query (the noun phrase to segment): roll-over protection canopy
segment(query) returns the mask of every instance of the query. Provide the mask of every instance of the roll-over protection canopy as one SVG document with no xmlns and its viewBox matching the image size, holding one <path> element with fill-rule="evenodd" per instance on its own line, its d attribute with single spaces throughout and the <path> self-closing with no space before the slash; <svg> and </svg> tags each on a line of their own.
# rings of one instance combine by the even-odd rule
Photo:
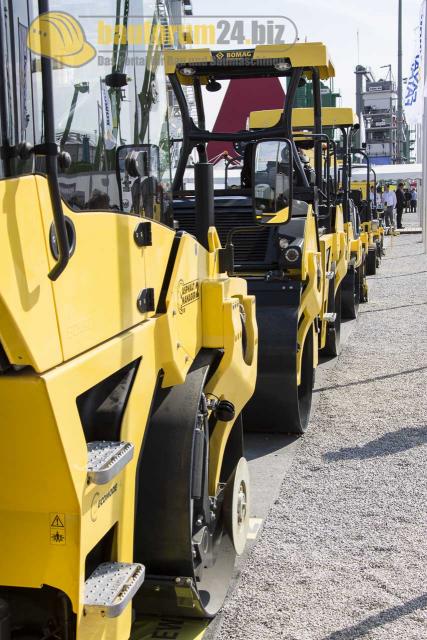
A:
<svg viewBox="0 0 427 640">
<path fill-rule="evenodd" d="M 293 69 L 303 68 L 305 77 L 310 78 L 312 68 L 316 68 L 319 72 L 320 78 L 325 80 L 335 76 L 335 70 L 328 53 L 327 47 L 322 43 L 296 43 L 292 45 L 287 44 L 277 45 L 257 45 L 256 47 L 232 50 L 211 50 L 207 48 L 175 50 L 166 50 L 164 53 L 166 74 L 172 74 L 176 73 L 181 83 L 187 85 L 192 85 L 196 76 L 203 85 L 207 83 L 209 77 L 213 77 L 218 80 L 223 79 L 257 77 L 286 77 L 290 75 Z M 182 68 L 190 68 L 194 71 L 192 75 L 181 73 Z"/>
</svg>

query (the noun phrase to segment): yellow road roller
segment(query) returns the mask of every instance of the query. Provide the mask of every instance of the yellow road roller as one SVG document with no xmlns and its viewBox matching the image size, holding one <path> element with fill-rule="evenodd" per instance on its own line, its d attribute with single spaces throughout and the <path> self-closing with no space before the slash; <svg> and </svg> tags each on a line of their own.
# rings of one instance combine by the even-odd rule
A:
<svg viewBox="0 0 427 640">
<path fill-rule="evenodd" d="M 322 123 L 330 137 L 329 143 L 332 147 L 334 158 L 334 169 L 329 168 L 325 162 L 325 173 L 330 176 L 335 205 L 342 205 L 347 243 L 346 251 L 348 266 L 347 273 L 341 284 L 342 317 L 346 319 L 353 319 L 357 317 L 359 303 L 368 301 L 368 284 L 366 279 L 368 262 L 368 248 L 373 244 L 375 233 L 379 239 L 383 231 L 380 222 L 369 221 L 369 234 L 367 229 L 366 216 L 372 218 L 377 210 L 376 195 L 368 210 L 365 200 L 362 196 L 360 190 L 353 189 L 352 176 L 352 169 L 354 165 L 352 158 L 355 151 L 351 146 L 354 133 L 359 127 L 357 116 L 351 108 L 339 107 L 323 107 L 322 112 Z M 304 133 L 312 131 L 314 125 L 312 109 L 294 109 L 293 119 L 294 129 L 301 131 L 294 136 L 300 136 L 301 145 L 310 148 L 310 138 Z M 340 131 L 341 135 L 341 145 L 339 167 L 337 172 L 336 163 L 337 148 L 333 139 L 336 131 Z M 375 173 L 370 165 L 369 172 Z M 277 117 L 271 110 L 272 117 Z M 326 151 L 324 155 L 327 161 Z"/>
<path fill-rule="evenodd" d="M 368 292 L 368 284 L 366 278 L 366 252 L 361 236 L 361 229 L 359 212 L 351 197 L 350 181 L 351 175 L 351 162 L 350 149 L 353 133 L 359 129 L 358 117 L 350 107 L 323 107 L 322 112 L 322 123 L 333 140 L 336 130 L 341 133 L 342 144 L 341 165 L 338 171 L 334 170 L 331 177 L 336 206 L 341 205 L 346 239 L 347 272 L 341 283 L 341 314 L 344 319 L 353 319 L 357 317 L 359 303 L 367 300 Z M 294 114 L 300 113 L 296 121 L 300 127 L 312 127 L 313 123 L 310 117 L 311 109 L 296 109 Z M 336 145 L 332 141 L 332 147 L 336 156 L 337 150 Z"/>
<path fill-rule="evenodd" d="M 335 321 L 335 332 L 339 331 L 341 315 L 345 318 L 357 318 L 359 302 L 367 299 L 367 288 L 364 247 L 360 235 L 360 224 L 358 210 L 351 199 L 349 186 L 350 166 L 349 145 L 351 141 L 352 132 L 358 128 L 358 118 L 351 108 L 340 108 L 324 107 L 321 112 L 324 131 L 321 137 L 323 141 L 323 164 L 322 171 L 326 184 L 326 190 L 332 210 L 332 219 L 330 230 L 336 237 L 324 232 L 320 238 L 326 252 L 331 241 L 340 249 L 334 251 L 334 277 L 333 282 L 334 296 L 329 295 L 329 303 L 337 297 L 341 298 L 341 313 Z M 314 114 L 312 108 L 294 108 L 292 116 L 293 135 L 296 143 L 306 159 L 306 165 L 314 164 L 314 145 L 316 138 L 313 134 L 314 122 Z M 249 126 L 256 129 L 267 125 L 272 126 L 280 120 L 281 110 L 269 110 L 251 113 Z M 338 171 L 337 154 L 337 146 L 333 136 L 338 128 L 342 133 L 342 164 Z M 343 247 L 343 230 L 346 238 Z"/>
<path fill-rule="evenodd" d="M 214 223 L 225 246 L 224 265 L 228 273 L 237 273 L 247 280 L 250 293 L 256 295 L 259 332 L 259 372 L 255 393 L 244 412 L 245 428 L 256 431 L 302 434 L 306 428 L 310 413 L 314 373 L 318 360 L 318 346 L 335 355 L 339 349 L 340 288 L 335 286 L 347 273 L 345 229 L 341 217 L 332 230 L 333 211 L 328 185 L 322 174 L 322 147 L 320 81 L 334 76 L 334 69 L 324 43 L 298 43 L 291 47 L 264 45 L 238 50 L 193 49 L 165 52 L 166 70 L 182 114 L 182 133 L 180 158 L 173 185 L 175 218 L 180 228 L 195 234 L 197 221 L 193 186 L 186 174 L 194 159 L 204 161 L 209 151 L 209 142 L 233 143 L 241 165 L 233 167 L 233 176 L 240 172 L 236 184 L 215 184 Z M 286 102 L 276 122 L 263 124 L 240 131 L 210 131 L 206 128 L 204 102 L 207 95 L 221 89 L 221 81 L 232 80 L 240 83 L 242 98 L 245 94 L 245 83 L 263 77 L 288 78 Z M 314 86 L 315 151 L 317 172 L 304 166 L 292 135 L 292 118 L 296 90 L 310 78 Z"/>
<path fill-rule="evenodd" d="M 128 47 L 125 38 L 113 43 L 111 56 L 99 61 L 107 44 L 96 41 L 98 15 L 111 16 L 111 33 L 122 32 L 140 20 L 140 2 L 93 1 L 88 16 L 80 3 L 66 2 L 67 14 L 61 11 L 62 3 L 40 0 L 36 14 L 32 2 L 2 2 L 0 93 L 1 160 L 0 271 L 0 417 L 3 441 L 0 474 L 0 640 L 24 638 L 35 640 L 128 640 L 134 623 L 148 612 L 170 616 L 213 617 L 223 603 L 237 554 L 244 550 L 249 516 L 249 477 L 242 444 L 242 411 L 256 388 L 257 332 L 254 295 L 248 295 L 246 280 L 226 274 L 223 249 L 211 220 L 213 207 L 212 166 L 202 161 L 194 166 L 198 237 L 173 228 L 168 98 L 161 50 L 152 44 L 144 61 L 124 70 Z"/>
<path fill-rule="evenodd" d="M 353 319 L 357 317 L 359 303 L 367 301 L 368 293 L 368 286 L 366 276 L 366 265 L 367 251 L 363 239 L 359 210 L 352 198 L 351 183 L 351 143 L 354 132 L 358 130 L 359 126 L 357 115 L 351 108 L 341 107 L 323 107 L 322 112 L 322 123 L 333 140 L 336 131 L 341 133 L 341 165 L 338 171 L 330 171 L 336 206 L 341 204 L 342 208 L 347 244 L 346 250 L 348 267 L 346 275 L 342 281 L 341 287 L 342 317 L 346 319 Z M 296 109 L 294 114 L 298 114 L 296 121 L 300 128 L 312 129 L 313 125 L 310 109 Z M 336 156 L 337 148 L 333 141 L 332 147 Z"/>
<path fill-rule="evenodd" d="M 361 222 L 362 238 L 367 255 L 366 264 L 366 271 L 367 275 L 376 275 L 376 270 L 381 264 L 381 259 L 384 254 L 384 226 L 379 214 L 380 208 L 379 196 L 377 193 L 377 188 L 376 173 L 372 165 L 369 157 L 363 149 L 352 149 L 352 155 L 360 155 L 365 160 L 365 164 L 357 164 L 351 161 L 351 168 L 364 169 L 366 172 L 366 180 L 362 185 L 363 188 L 352 189 L 352 195 L 358 207 Z"/>
</svg>

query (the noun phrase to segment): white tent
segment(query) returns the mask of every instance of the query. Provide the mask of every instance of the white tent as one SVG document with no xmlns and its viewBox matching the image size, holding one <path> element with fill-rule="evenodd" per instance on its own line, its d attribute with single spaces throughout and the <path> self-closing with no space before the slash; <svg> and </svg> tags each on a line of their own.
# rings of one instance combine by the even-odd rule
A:
<svg viewBox="0 0 427 640">
<path fill-rule="evenodd" d="M 382 180 L 392 180 L 396 181 L 405 180 L 420 180 L 422 177 L 422 166 L 419 162 L 415 164 L 405 164 L 383 165 L 372 165 L 376 173 L 377 181 Z M 352 182 L 365 181 L 367 176 L 366 168 L 352 168 Z"/>
</svg>

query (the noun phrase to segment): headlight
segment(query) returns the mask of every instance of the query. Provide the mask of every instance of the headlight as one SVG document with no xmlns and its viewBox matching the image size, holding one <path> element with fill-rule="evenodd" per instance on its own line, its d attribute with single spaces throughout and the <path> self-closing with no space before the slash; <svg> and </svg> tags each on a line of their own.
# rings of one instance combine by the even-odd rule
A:
<svg viewBox="0 0 427 640">
<path fill-rule="evenodd" d="M 288 247 L 289 243 L 288 239 L 284 237 L 280 237 L 279 240 L 279 245 L 282 250 L 286 249 Z"/>
<path fill-rule="evenodd" d="M 180 68 L 179 71 L 183 75 L 189 77 L 193 76 L 195 73 L 195 69 L 190 67 L 182 67 L 184 68 Z"/>
<path fill-rule="evenodd" d="M 288 263 L 292 264 L 297 262 L 300 258 L 301 256 L 301 252 L 296 248 L 291 246 L 285 251 L 284 256 Z"/>
<path fill-rule="evenodd" d="M 292 67 L 291 63 L 286 61 L 282 61 L 284 62 L 278 62 L 274 64 L 274 68 L 280 72 L 290 70 Z"/>
</svg>

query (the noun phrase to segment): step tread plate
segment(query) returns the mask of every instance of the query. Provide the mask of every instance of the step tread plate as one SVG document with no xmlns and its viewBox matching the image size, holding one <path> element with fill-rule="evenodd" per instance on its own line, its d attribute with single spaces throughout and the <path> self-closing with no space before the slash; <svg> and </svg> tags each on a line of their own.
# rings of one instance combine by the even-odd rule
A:
<svg viewBox="0 0 427 640">
<path fill-rule="evenodd" d="M 93 441 L 88 443 L 88 464 L 87 469 L 89 479 L 96 484 L 105 484 L 118 474 L 129 461 L 133 458 L 134 452 L 134 448 L 133 444 L 126 442 Z"/>
<path fill-rule="evenodd" d="M 145 576 L 145 566 L 139 563 L 127 563 L 111 562 L 99 565 L 85 583 L 85 591 L 84 602 L 85 610 L 98 612 L 107 617 L 117 617 L 124 609 L 133 597 L 143 583 Z"/>
<path fill-rule="evenodd" d="M 323 319 L 329 324 L 331 324 L 335 323 L 337 315 L 336 313 L 324 313 L 323 315 Z"/>
</svg>

